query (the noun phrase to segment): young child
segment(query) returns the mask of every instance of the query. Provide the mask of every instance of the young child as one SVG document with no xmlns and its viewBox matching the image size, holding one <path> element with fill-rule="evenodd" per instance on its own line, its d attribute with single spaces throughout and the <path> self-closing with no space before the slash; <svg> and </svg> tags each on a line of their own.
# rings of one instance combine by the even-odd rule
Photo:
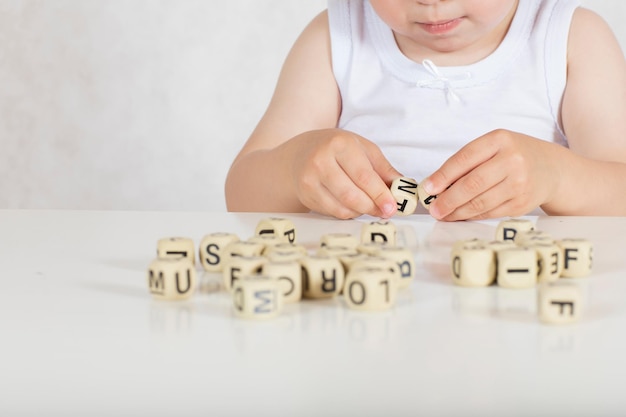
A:
<svg viewBox="0 0 626 417">
<path fill-rule="evenodd" d="M 388 218 L 396 212 L 396 204 L 387 186 L 400 175 L 416 178 L 430 195 L 439 195 L 430 206 L 431 216 L 446 221 L 523 215 L 540 206 L 549 215 L 626 215 L 626 64 L 620 46 L 604 21 L 572 0 L 329 0 L 328 10 L 316 17 L 302 33 L 286 60 L 273 98 L 264 116 L 233 163 L 226 182 L 226 201 L 230 211 L 302 212 L 310 210 L 340 218 L 351 218 L 364 214 Z"/>
</svg>

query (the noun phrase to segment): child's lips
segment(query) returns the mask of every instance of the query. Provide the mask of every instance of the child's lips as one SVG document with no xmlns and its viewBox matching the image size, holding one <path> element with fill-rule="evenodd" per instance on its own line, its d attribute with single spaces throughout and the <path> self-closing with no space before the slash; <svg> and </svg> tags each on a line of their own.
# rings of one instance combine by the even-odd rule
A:
<svg viewBox="0 0 626 417">
<path fill-rule="evenodd" d="M 455 18 L 457 19 L 445 20 L 447 21 L 430 22 L 418 23 L 426 32 L 437 35 L 445 34 L 453 30 L 461 24 L 463 18 Z"/>
</svg>

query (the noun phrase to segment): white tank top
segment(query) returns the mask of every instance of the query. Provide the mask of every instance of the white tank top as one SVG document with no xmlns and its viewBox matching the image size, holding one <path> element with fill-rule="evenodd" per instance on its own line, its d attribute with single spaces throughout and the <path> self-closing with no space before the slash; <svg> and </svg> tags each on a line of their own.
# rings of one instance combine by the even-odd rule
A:
<svg viewBox="0 0 626 417">
<path fill-rule="evenodd" d="M 455 67 L 435 67 L 428 60 L 421 64 L 410 60 L 399 50 L 391 30 L 377 15 L 367 0 L 329 0 L 328 12 L 330 25 L 333 70 L 342 98 L 342 110 L 338 127 L 354 132 L 378 144 L 393 166 L 405 175 L 420 181 L 429 175 L 462 146 L 484 134 L 500 128 L 518 132 L 567 146 L 567 142 L 560 124 L 560 111 L 567 73 L 567 40 L 572 17 L 579 1 L 569 0 L 521 0 L 509 30 L 502 43 L 490 56 L 472 65 Z"/>
</svg>

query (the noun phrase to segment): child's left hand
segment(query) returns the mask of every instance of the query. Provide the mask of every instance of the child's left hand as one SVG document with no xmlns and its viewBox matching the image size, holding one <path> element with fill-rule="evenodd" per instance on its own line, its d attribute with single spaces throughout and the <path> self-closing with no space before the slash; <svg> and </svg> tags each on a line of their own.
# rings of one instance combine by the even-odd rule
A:
<svg viewBox="0 0 626 417">
<path fill-rule="evenodd" d="M 568 150 L 558 145 L 506 130 L 495 130 L 469 143 L 451 157 L 422 184 L 429 195 L 439 195 L 430 205 L 430 214 L 437 219 L 448 221 L 480 219 L 522 215 L 549 201 L 555 190 L 559 181 L 559 154 Z"/>
</svg>

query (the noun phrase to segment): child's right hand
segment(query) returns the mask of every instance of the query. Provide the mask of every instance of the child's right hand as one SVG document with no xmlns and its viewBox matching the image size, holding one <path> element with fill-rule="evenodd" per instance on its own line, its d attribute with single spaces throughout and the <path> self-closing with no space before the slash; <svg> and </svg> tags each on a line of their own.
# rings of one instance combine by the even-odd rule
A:
<svg viewBox="0 0 626 417">
<path fill-rule="evenodd" d="M 297 136 L 282 145 L 292 157 L 293 186 L 301 203 L 313 211 L 343 219 L 353 218 L 364 214 L 387 218 L 392 216 L 397 210 L 396 202 L 389 189 L 389 184 L 401 174 L 393 168 L 376 145 L 368 140 L 354 133 L 338 129 L 327 129 L 307 132 Z"/>
</svg>

